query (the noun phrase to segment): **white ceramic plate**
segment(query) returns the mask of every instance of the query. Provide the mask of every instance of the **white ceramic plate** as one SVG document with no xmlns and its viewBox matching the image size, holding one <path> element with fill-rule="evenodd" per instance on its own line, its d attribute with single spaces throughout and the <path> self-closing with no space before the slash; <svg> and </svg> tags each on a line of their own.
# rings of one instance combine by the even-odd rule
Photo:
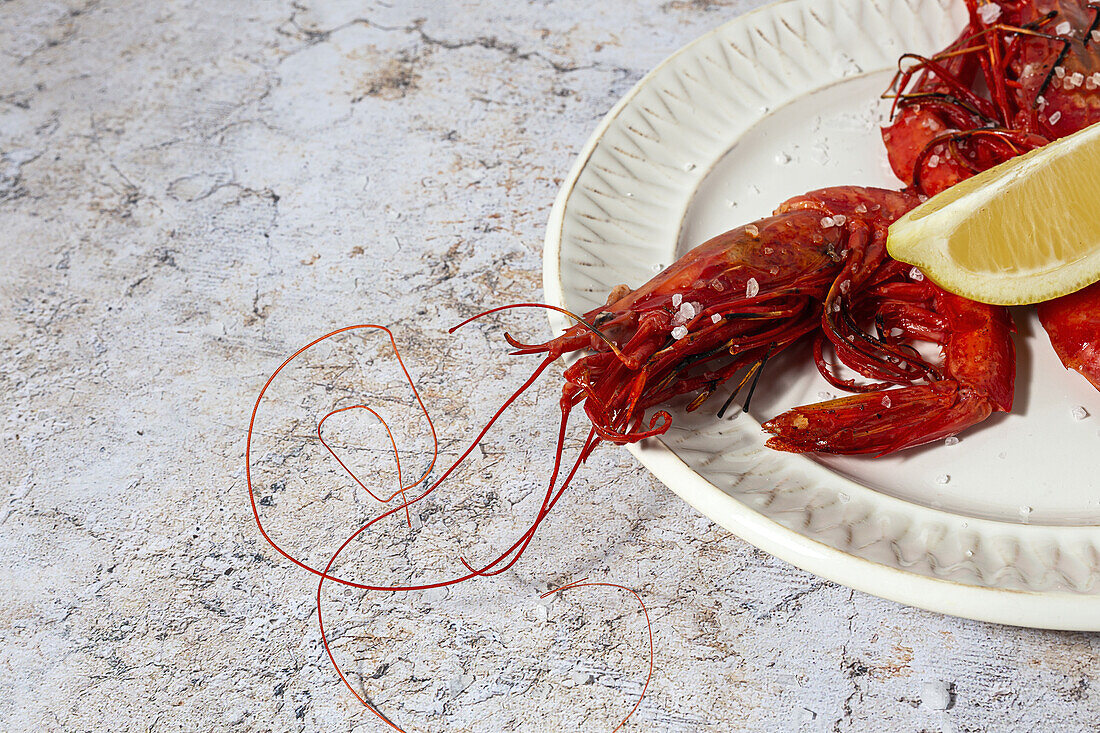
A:
<svg viewBox="0 0 1100 733">
<path fill-rule="evenodd" d="M 712 410 L 677 414 L 669 434 L 629 448 L 655 475 L 698 510 L 749 542 L 804 569 L 843 584 L 907 604 L 975 619 L 1048 628 L 1100 630 L 1100 483 L 1094 451 L 1100 443 L 1100 396 L 1083 379 L 1062 369 L 1030 311 L 1015 312 L 1019 328 L 1016 408 L 964 433 L 954 447 L 938 444 L 887 458 L 809 458 L 764 449 L 760 420 L 831 391 L 802 352 L 770 367 L 747 415 L 718 421 Z M 691 247 L 722 231 L 763 216 L 788 197 L 822 186 L 842 184 L 900 186 L 888 169 L 878 127 L 889 108 L 879 99 L 902 51 L 934 52 L 951 42 L 965 22 L 962 0 L 788 0 L 735 19 L 684 47 L 644 78 L 603 120 L 569 175 L 551 213 L 545 249 L 545 290 L 548 301 L 579 312 L 598 306 L 616 284 L 639 285 Z M 1083 420 L 1073 416 L 1079 405 L 1092 414 Z"/>
</svg>

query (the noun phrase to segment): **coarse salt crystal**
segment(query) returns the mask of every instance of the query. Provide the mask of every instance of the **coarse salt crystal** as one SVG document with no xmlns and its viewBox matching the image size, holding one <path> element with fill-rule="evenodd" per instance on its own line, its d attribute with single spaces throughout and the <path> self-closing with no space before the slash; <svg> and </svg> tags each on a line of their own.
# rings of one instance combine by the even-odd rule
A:
<svg viewBox="0 0 1100 733">
<path fill-rule="evenodd" d="M 1072 28 L 1071 24 L 1067 21 L 1064 21 L 1057 26 L 1056 25 L 1055 31 L 1058 35 L 1063 36 L 1069 34 Z"/>
<path fill-rule="evenodd" d="M 680 307 L 683 300 L 683 296 L 679 293 L 675 293 L 672 297 L 672 303 L 673 307 Z"/>
<path fill-rule="evenodd" d="M 983 23 L 990 24 L 996 21 L 1000 16 L 1002 11 L 1000 6 L 992 2 L 989 2 L 978 7 L 977 11 Z"/>
<path fill-rule="evenodd" d="M 590 673 L 578 670 L 570 673 L 570 680 L 576 685 L 584 685 L 591 684 L 594 680 L 594 676 Z"/>
<path fill-rule="evenodd" d="M 866 205 L 860 202 L 855 208 L 855 213 L 866 213 L 867 209 Z"/>
<path fill-rule="evenodd" d="M 945 446 L 953 446 L 959 444 L 959 439 L 954 436 L 949 436 L 944 441 Z"/>
<path fill-rule="evenodd" d="M 842 294 L 846 294 L 850 291 L 851 285 L 850 280 L 846 279 L 839 284 L 839 289 Z"/>
<path fill-rule="evenodd" d="M 719 314 L 715 314 L 711 316 L 711 321 L 716 324 L 720 322 L 722 320 L 722 316 Z"/>
<path fill-rule="evenodd" d="M 1074 419 L 1079 421 L 1087 418 L 1090 413 L 1082 406 L 1076 406 L 1072 408 L 1071 413 Z"/>
<path fill-rule="evenodd" d="M 1066 74 L 1066 70 L 1063 66 L 1055 67 L 1054 72 L 1057 78 L 1062 79 Z"/>
<path fill-rule="evenodd" d="M 924 275 L 918 268 L 914 266 L 909 272 L 909 277 L 914 281 L 920 282 L 924 280 Z"/>
<path fill-rule="evenodd" d="M 829 392 L 825 391 L 819 391 L 818 394 L 818 398 L 824 401 L 835 399 L 835 395 Z"/>
<path fill-rule="evenodd" d="M 934 154 L 929 157 L 928 164 L 930 168 L 934 168 L 938 166 L 940 162 L 940 156 L 935 154 Z"/>
<path fill-rule="evenodd" d="M 887 395 L 883 395 L 881 402 L 882 406 L 886 408 L 891 408 L 892 404 L 891 398 Z"/>
<path fill-rule="evenodd" d="M 679 316 L 686 321 L 694 318 L 696 314 L 696 310 L 693 304 L 689 302 L 683 302 L 680 307 Z"/>
<path fill-rule="evenodd" d="M 839 226 L 843 226 L 846 221 L 846 216 L 839 214 L 833 217 L 833 221 L 834 225 Z"/>
<path fill-rule="evenodd" d="M 1036 100 L 1038 105 L 1040 109 L 1046 106 L 1047 101 L 1043 95 L 1039 95 Z"/>
<path fill-rule="evenodd" d="M 950 475 L 946 474 L 943 474 L 936 477 L 935 481 L 937 484 L 944 485 L 948 484 L 950 481 Z"/>
<path fill-rule="evenodd" d="M 751 238 L 755 238 L 759 237 L 760 232 L 758 226 L 750 224 L 746 226 L 745 225 L 744 230 Z"/>
<path fill-rule="evenodd" d="M 750 277 L 746 284 L 746 298 L 753 298 L 757 296 L 759 292 L 759 284 L 755 277 Z"/>
<path fill-rule="evenodd" d="M 1049 122 L 1053 125 L 1058 123 L 1062 116 L 1060 111 L 1055 111 L 1049 118 Z"/>
<path fill-rule="evenodd" d="M 1083 74 L 1079 72 L 1074 72 L 1069 78 L 1072 83 L 1075 87 L 1079 86 L 1083 83 L 1085 78 Z"/>
<path fill-rule="evenodd" d="M 820 221 L 820 226 L 823 228 L 827 228 L 831 227 L 835 224 L 833 217 L 823 217 Z"/>
<path fill-rule="evenodd" d="M 1091 39 L 1095 42 L 1100 42 L 1100 31 L 1096 30 L 1093 30 L 1090 35 L 1091 35 Z"/>
<path fill-rule="evenodd" d="M 679 340 L 685 337 L 688 333 L 688 329 L 683 326 L 678 326 L 672 329 L 671 334 L 674 339 Z"/>
<path fill-rule="evenodd" d="M 949 686 L 943 682 L 938 680 L 923 682 L 921 689 L 921 706 L 936 710 L 946 710 L 950 705 L 951 695 Z"/>
</svg>

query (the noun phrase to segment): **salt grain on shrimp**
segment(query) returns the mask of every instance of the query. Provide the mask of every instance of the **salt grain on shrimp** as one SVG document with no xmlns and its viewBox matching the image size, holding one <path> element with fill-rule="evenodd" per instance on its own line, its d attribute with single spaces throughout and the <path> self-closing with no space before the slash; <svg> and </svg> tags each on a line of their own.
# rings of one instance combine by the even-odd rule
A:
<svg viewBox="0 0 1100 733">
<path fill-rule="evenodd" d="M 753 298 L 757 296 L 759 292 L 759 284 L 755 277 L 750 277 L 746 284 L 746 298 Z"/>
<path fill-rule="evenodd" d="M 988 2 L 978 7 L 977 11 L 983 23 L 987 25 L 994 23 L 1000 17 L 1002 10 L 1000 6 L 993 2 Z"/>
</svg>

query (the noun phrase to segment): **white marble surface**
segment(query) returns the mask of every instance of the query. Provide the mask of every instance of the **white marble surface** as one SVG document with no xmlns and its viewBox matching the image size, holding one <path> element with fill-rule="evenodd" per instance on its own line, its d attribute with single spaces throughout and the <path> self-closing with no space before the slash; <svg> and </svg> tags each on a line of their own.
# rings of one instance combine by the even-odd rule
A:
<svg viewBox="0 0 1100 733">
<path fill-rule="evenodd" d="M 560 179 L 599 118 L 649 68 L 691 38 L 758 3 L 703 0 L 604 4 L 572 0 L 504 3 L 239 0 L 224 3 L 9 0 L 0 4 L 0 385 L 4 391 L 0 518 L 0 722 L 5 730 L 385 730 L 341 686 L 321 648 L 314 612 L 315 581 L 270 550 L 253 525 L 244 478 L 244 432 L 257 391 L 284 356 L 327 329 L 362 321 L 392 324 L 451 456 L 530 370 L 531 362 L 506 356 L 502 323 L 518 334 L 546 334 L 543 314 L 520 311 L 449 337 L 445 329 L 483 306 L 540 298 L 542 229 Z M 645 628 L 633 599 L 614 590 L 576 590 L 540 603 L 538 593 L 573 578 L 608 580 L 638 589 L 653 618 L 656 672 L 628 731 L 1085 730 L 1100 717 L 1100 636 L 991 626 L 906 608 L 821 581 L 756 551 L 695 514 L 617 448 L 595 454 L 519 563 L 509 573 L 444 591 L 390 594 L 324 589 L 335 650 L 357 684 L 408 731 L 610 730 L 630 708 L 646 676 Z M 381 581 L 453 575 L 459 554 L 484 561 L 507 546 L 535 510 L 549 464 L 559 383 L 553 371 L 501 421 L 465 473 L 417 508 L 415 540 L 397 522 L 358 545 L 342 569 Z M 322 562 L 375 506 L 317 467 L 305 439 L 275 421 L 266 430 L 265 496 L 275 531 L 314 562 Z M 324 402 L 327 387 L 382 395 L 399 424 L 415 426 L 384 351 L 368 346 L 363 360 L 303 371 L 285 389 Z M 336 427 L 346 441 L 378 439 L 377 428 L 352 420 Z M 358 466 L 385 454 L 363 449 Z"/>
</svg>

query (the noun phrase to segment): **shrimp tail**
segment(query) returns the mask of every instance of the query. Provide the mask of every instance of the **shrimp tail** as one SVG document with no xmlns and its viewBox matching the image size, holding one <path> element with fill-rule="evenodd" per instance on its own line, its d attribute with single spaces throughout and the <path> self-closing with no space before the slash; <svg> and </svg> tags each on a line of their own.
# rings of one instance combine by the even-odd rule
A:
<svg viewBox="0 0 1100 733">
<path fill-rule="evenodd" d="M 764 423 L 763 429 L 773 435 L 765 444 L 770 448 L 791 452 L 819 452 L 845 454 L 885 454 L 913 447 L 954 435 L 986 419 L 996 408 L 994 404 L 975 390 L 963 387 L 952 379 L 926 384 L 909 386 L 882 392 L 870 392 L 794 408 Z"/>
<path fill-rule="evenodd" d="M 1061 298 L 1039 304 L 1038 309 L 1039 318 L 1050 339 L 1052 346 L 1065 367 L 1076 371 L 1087 379 L 1095 388 L 1100 389 L 1100 282 Z"/>
</svg>

